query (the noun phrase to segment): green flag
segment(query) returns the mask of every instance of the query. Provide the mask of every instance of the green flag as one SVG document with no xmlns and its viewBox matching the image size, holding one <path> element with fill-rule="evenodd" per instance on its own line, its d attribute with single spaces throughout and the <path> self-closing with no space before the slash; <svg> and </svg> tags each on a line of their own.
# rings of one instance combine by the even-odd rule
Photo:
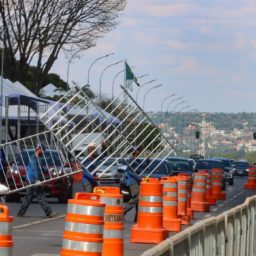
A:
<svg viewBox="0 0 256 256">
<path fill-rule="evenodd" d="M 136 86 L 140 86 L 137 80 L 137 79 L 133 73 L 129 65 L 125 62 L 125 68 L 126 74 L 125 78 L 126 82 L 126 88 L 131 90 L 131 92 L 133 88 L 132 87 L 132 83 L 134 82 L 138 85 Z"/>
</svg>

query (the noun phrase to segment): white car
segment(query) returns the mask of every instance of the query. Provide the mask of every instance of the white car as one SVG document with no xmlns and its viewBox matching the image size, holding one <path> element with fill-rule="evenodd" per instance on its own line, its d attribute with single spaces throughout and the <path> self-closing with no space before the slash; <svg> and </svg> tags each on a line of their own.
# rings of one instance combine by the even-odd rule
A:
<svg viewBox="0 0 256 256">
<path fill-rule="evenodd" d="M 123 165 L 123 159 L 117 158 L 110 158 L 105 161 L 103 159 L 102 163 L 103 161 L 104 163 L 101 165 L 100 164 L 96 171 L 96 176 L 99 178 L 119 179 L 120 175 L 118 171 L 118 168 Z"/>
</svg>

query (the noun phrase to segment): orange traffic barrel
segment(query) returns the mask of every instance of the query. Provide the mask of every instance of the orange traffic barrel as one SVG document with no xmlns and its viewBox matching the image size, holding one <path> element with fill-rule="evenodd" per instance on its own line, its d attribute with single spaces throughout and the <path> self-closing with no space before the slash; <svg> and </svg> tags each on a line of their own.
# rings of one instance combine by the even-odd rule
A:
<svg viewBox="0 0 256 256">
<path fill-rule="evenodd" d="M 12 254 L 13 241 L 12 240 L 12 229 L 13 217 L 10 217 L 9 214 L 9 210 L 7 206 L 5 205 L 0 205 L 0 255 L 3 256 L 11 256 Z"/>
<path fill-rule="evenodd" d="M 124 243 L 123 239 L 124 235 L 124 216 L 123 197 L 120 191 L 120 187 L 97 187 L 93 189 L 95 194 L 96 193 L 101 197 L 101 202 L 105 203 L 105 215 L 104 219 L 105 221 L 104 225 L 103 238 L 103 243 L 102 256 L 109 256 L 115 252 L 115 256 L 123 256 L 124 250 Z"/>
<path fill-rule="evenodd" d="M 192 219 L 194 218 L 194 212 L 191 207 L 191 201 L 192 185 L 192 176 L 189 174 L 183 173 L 179 173 L 178 176 L 180 176 L 187 177 L 188 181 L 187 179 L 187 187 L 188 185 L 187 192 L 187 214 L 191 220 Z"/>
<path fill-rule="evenodd" d="M 163 227 L 164 227 L 169 231 L 179 232 L 181 229 L 181 220 L 182 219 L 178 218 L 177 212 L 178 202 L 178 198 L 177 189 L 178 191 L 177 182 L 177 178 L 175 177 L 164 177 L 160 180 L 163 185 Z"/>
<path fill-rule="evenodd" d="M 209 204 L 210 203 L 206 202 L 206 181 L 207 177 L 205 173 L 206 172 L 197 172 L 194 177 L 192 190 L 191 201 L 191 206 L 192 210 L 196 211 L 201 212 L 209 211 Z"/>
<path fill-rule="evenodd" d="M 167 236 L 168 232 L 163 226 L 163 194 L 162 189 L 163 185 L 159 181 L 157 178 L 144 178 L 140 184 L 140 189 L 137 224 L 132 227 L 131 232 L 131 242 L 140 243 L 158 243 L 164 240 Z"/>
<path fill-rule="evenodd" d="M 212 170 L 212 193 L 213 197 L 214 197 L 218 200 L 225 200 L 226 198 L 226 194 L 223 190 L 222 192 L 223 182 L 223 171 L 222 169 L 214 168 Z"/>
<path fill-rule="evenodd" d="M 256 167 L 250 167 L 249 170 L 248 174 L 248 178 L 247 182 L 244 186 L 245 189 L 250 190 L 256 189 Z"/>
<path fill-rule="evenodd" d="M 216 198 L 213 196 L 212 191 L 212 172 L 213 171 L 209 170 L 205 173 L 207 173 L 207 177 L 206 190 L 206 201 L 211 205 L 216 205 Z"/>
<path fill-rule="evenodd" d="M 178 187 L 178 216 L 180 216 L 182 220 L 182 224 L 187 225 L 190 223 L 190 218 L 187 211 L 187 203 L 188 197 L 187 199 L 188 191 L 188 182 L 189 178 L 185 176 L 179 176 L 177 177 Z"/>
<path fill-rule="evenodd" d="M 90 193 L 76 193 L 75 198 L 68 201 L 68 207 L 65 222 L 65 226 L 64 230 L 62 248 L 60 252 L 60 256 L 101 256 L 103 239 L 103 230 L 104 218 L 105 204 L 100 201 L 100 196 L 96 194 Z"/>
</svg>

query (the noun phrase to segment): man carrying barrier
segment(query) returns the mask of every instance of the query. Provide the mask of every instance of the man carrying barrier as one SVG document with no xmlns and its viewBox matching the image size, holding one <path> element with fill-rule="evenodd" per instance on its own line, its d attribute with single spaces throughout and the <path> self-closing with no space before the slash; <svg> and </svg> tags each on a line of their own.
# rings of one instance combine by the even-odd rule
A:
<svg viewBox="0 0 256 256">
<path fill-rule="evenodd" d="M 36 198 L 44 211 L 47 217 L 50 218 L 55 217 L 56 213 L 52 211 L 47 202 L 46 198 L 45 193 L 41 184 L 39 184 L 36 186 L 28 187 L 26 191 L 26 195 L 24 200 L 17 215 L 17 216 L 21 217 L 25 214 L 33 199 Z M 39 144 L 35 146 L 35 152 L 30 158 L 30 160 L 28 166 L 28 178 L 30 183 L 33 184 L 40 183 L 41 170 L 40 165 L 40 160 L 39 158 L 43 156 L 43 152 L 45 149 L 43 145 Z"/>
</svg>

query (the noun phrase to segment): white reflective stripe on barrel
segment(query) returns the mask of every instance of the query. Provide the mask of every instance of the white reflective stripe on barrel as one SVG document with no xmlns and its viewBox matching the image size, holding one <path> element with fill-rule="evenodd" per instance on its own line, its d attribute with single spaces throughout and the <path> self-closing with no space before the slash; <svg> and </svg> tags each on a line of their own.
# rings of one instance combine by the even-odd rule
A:
<svg viewBox="0 0 256 256">
<path fill-rule="evenodd" d="M 222 182 L 214 182 L 211 184 L 216 185 L 221 185 L 222 187 Z"/>
<path fill-rule="evenodd" d="M 177 183 L 164 183 L 164 188 L 176 188 L 177 187 Z"/>
<path fill-rule="evenodd" d="M 3 256 L 12 256 L 12 247 L 1 247 L 0 250 L 0 255 Z"/>
<path fill-rule="evenodd" d="M 202 182 L 195 182 L 195 185 L 200 186 L 205 186 L 206 183 Z"/>
<path fill-rule="evenodd" d="M 207 176 L 206 178 L 206 175 L 203 176 L 199 175 L 201 176 L 197 175 L 196 174 L 195 179 L 201 180 L 199 179 L 206 180 Z"/>
<path fill-rule="evenodd" d="M 119 206 L 123 204 L 123 199 L 121 198 L 114 198 L 102 197 L 102 195 L 100 201 L 104 203 L 108 206 Z"/>
<path fill-rule="evenodd" d="M 155 213 L 161 213 L 162 211 L 162 207 L 153 207 L 139 206 L 139 212 Z"/>
<path fill-rule="evenodd" d="M 88 242 L 79 241 L 71 240 L 64 239 L 63 241 L 62 248 L 70 250 L 72 250 L 84 252 L 101 252 L 102 250 L 102 243 Z"/>
<path fill-rule="evenodd" d="M 103 225 L 88 224 L 72 222 L 66 221 L 65 226 L 65 230 L 74 232 L 85 233 L 98 234 L 102 234 L 103 232 Z"/>
<path fill-rule="evenodd" d="M 67 212 L 69 213 L 85 215 L 94 216 L 103 216 L 104 214 L 104 207 L 91 206 L 87 206 L 75 204 L 69 204 L 68 207 Z"/>
<path fill-rule="evenodd" d="M 103 237 L 104 238 L 115 238 L 119 239 L 117 238 L 123 239 L 124 233 L 124 231 L 122 230 L 104 230 Z"/>
<path fill-rule="evenodd" d="M 165 194 L 165 196 L 176 197 L 177 196 L 177 192 L 165 192 L 164 196 Z"/>
<path fill-rule="evenodd" d="M 186 196 L 185 198 L 183 197 L 179 197 L 178 200 L 178 202 L 186 202 L 187 200 Z"/>
<path fill-rule="evenodd" d="M 206 185 L 207 190 L 208 189 L 212 188 L 212 186 L 210 185 Z"/>
<path fill-rule="evenodd" d="M 186 185 L 187 183 L 187 181 L 178 181 L 178 185 Z"/>
<path fill-rule="evenodd" d="M 205 191 L 205 189 L 192 188 L 192 192 L 197 192 L 204 193 Z"/>
<path fill-rule="evenodd" d="M 163 204 L 163 206 L 177 206 L 177 201 L 164 201 Z"/>
<path fill-rule="evenodd" d="M 139 196 L 139 201 L 148 202 L 162 202 L 162 197 L 160 196 Z"/>
<path fill-rule="evenodd" d="M 187 194 L 187 189 L 179 189 L 178 192 L 178 194 Z"/>
<path fill-rule="evenodd" d="M 11 235 L 12 233 L 12 223 L 6 222 L 0 222 L 0 235 Z"/>
</svg>

